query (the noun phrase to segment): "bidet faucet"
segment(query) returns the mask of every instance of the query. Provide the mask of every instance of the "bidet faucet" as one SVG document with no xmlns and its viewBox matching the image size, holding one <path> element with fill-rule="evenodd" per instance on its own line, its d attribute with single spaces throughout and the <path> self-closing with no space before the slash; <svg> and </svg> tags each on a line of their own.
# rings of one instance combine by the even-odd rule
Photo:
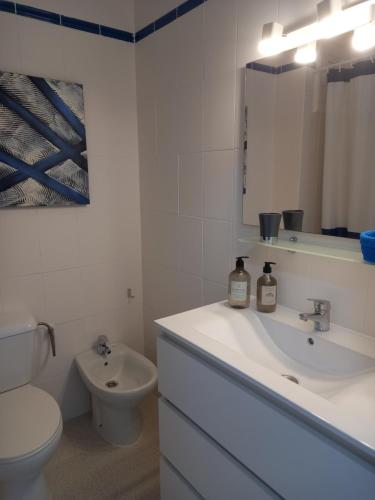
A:
<svg viewBox="0 0 375 500">
<path fill-rule="evenodd" d="M 314 313 L 299 313 L 299 319 L 306 321 L 310 320 L 314 321 L 314 330 L 317 331 L 324 332 L 329 331 L 330 327 L 330 315 L 331 305 L 328 300 L 320 299 L 314 299 L 310 298 L 306 300 L 312 301 L 314 305 Z"/>
<path fill-rule="evenodd" d="M 111 350 L 109 344 L 109 340 L 107 336 L 105 335 L 100 335 L 98 338 L 96 345 L 96 353 L 104 357 L 105 357 L 111 353 Z"/>
</svg>

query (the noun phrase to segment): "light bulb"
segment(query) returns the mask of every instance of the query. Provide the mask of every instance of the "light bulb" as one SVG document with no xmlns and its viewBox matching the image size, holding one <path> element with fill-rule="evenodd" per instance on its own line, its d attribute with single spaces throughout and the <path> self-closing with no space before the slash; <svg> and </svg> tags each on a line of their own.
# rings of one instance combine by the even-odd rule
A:
<svg viewBox="0 0 375 500">
<path fill-rule="evenodd" d="M 313 42 L 308 44 L 301 47 L 296 51 L 294 59 L 296 63 L 301 64 L 309 64 L 315 62 L 317 55 L 316 46 L 316 42 Z"/>
<path fill-rule="evenodd" d="M 352 46 L 355 50 L 360 51 L 365 51 L 375 46 L 375 26 L 373 22 L 370 23 L 355 29 L 353 34 L 352 41 Z"/>
</svg>

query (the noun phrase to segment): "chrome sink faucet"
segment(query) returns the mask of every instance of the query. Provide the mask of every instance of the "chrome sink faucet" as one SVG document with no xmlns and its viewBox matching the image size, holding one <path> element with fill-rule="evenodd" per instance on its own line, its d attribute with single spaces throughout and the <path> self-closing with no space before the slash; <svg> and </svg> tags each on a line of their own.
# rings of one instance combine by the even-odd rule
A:
<svg viewBox="0 0 375 500">
<path fill-rule="evenodd" d="M 100 335 L 95 346 L 97 354 L 102 356 L 105 357 L 111 353 L 108 336 L 104 335 Z"/>
<path fill-rule="evenodd" d="M 299 319 L 306 321 L 310 320 L 314 321 L 314 331 L 324 332 L 329 331 L 330 327 L 330 315 L 331 305 L 328 300 L 320 299 L 314 299 L 310 298 L 306 300 L 312 301 L 314 305 L 314 313 L 299 313 Z"/>
</svg>

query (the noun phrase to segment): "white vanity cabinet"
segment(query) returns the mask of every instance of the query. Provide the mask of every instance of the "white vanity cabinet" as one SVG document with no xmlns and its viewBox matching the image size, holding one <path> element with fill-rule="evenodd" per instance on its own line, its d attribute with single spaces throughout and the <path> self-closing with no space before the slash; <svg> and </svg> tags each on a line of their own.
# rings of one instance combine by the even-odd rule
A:
<svg viewBox="0 0 375 500">
<path fill-rule="evenodd" d="M 375 496 L 375 481 L 374 464 L 322 432 L 307 419 L 296 415 L 278 400 L 272 398 L 257 384 L 246 381 L 202 351 L 162 330 L 158 340 L 160 432 L 162 500 L 187 500 L 201 498 L 216 500 L 268 500 L 282 498 L 289 500 L 373 500 Z"/>
</svg>

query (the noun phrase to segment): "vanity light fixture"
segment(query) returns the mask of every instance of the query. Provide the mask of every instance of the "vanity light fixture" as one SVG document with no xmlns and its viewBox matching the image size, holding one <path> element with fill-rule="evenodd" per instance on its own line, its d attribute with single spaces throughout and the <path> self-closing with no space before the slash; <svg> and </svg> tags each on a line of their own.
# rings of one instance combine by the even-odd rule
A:
<svg viewBox="0 0 375 500">
<path fill-rule="evenodd" d="M 271 56 L 292 49 L 298 49 L 311 44 L 323 39 L 330 38 L 352 31 L 356 31 L 357 47 L 365 45 L 364 39 L 373 39 L 373 28 L 364 28 L 369 25 L 373 26 L 372 21 L 373 6 L 375 5 L 375 0 L 367 0 L 342 10 L 342 0 L 323 0 L 317 4 L 317 21 L 286 34 L 283 34 L 283 28 L 281 24 L 275 22 L 266 24 L 263 27 L 262 39 L 259 43 L 258 48 L 260 53 L 264 56 Z M 310 47 L 309 51 L 311 58 L 313 52 Z M 297 50 L 299 59 L 301 52 Z M 306 51 L 302 52 L 306 55 Z M 358 40 L 361 39 L 361 44 Z"/>
<path fill-rule="evenodd" d="M 316 61 L 317 55 L 316 46 L 316 42 L 313 42 L 308 44 L 297 49 L 297 50 L 294 57 L 295 62 L 299 64 L 310 64 Z"/>
<path fill-rule="evenodd" d="M 269 56 L 276 55 L 284 51 L 284 46 L 283 29 L 284 29 L 282 25 L 276 22 L 272 22 L 263 25 L 262 40 L 259 42 L 258 49 L 261 54 L 265 56 Z"/>
<path fill-rule="evenodd" d="M 368 23 L 355 29 L 353 34 L 352 41 L 352 47 L 357 51 L 365 51 L 375 46 L 375 5 L 371 5 L 371 21 Z"/>
</svg>

